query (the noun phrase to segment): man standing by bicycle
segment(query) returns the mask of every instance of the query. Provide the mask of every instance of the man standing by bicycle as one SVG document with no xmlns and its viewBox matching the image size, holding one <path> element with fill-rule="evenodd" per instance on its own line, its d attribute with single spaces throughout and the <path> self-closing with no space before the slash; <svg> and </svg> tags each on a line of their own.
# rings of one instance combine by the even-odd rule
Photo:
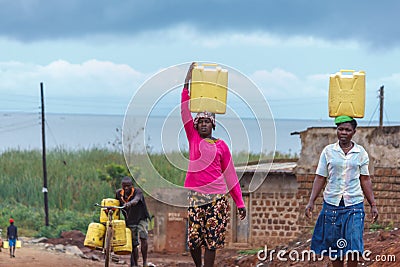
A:
<svg viewBox="0 0 400 267">
<path fill-rule="evenodd" d="M 125 176 L 121 182 L 121 189 L 116 190 L 116 199 L 120 200 L 120 205 L 123 206 L 126 213 L 124 213 L 125 217 L 126 226 L 131 229 L 132 235 L 132 242 L 133 250 L 131 256 L 131 267 L 138 266 L 139 253 L 138 248 L 140 239 L 141 252 L 143 260 L 143 266 L 146 267 L 147 265 L 147 255 L 148 245 L 147 241 L 148 235 L 148 221 L 150 218 L 148 210 L 145 201 L 144 196 L 140 188 L 134 188 L 131 177 Z"/>
</svg>

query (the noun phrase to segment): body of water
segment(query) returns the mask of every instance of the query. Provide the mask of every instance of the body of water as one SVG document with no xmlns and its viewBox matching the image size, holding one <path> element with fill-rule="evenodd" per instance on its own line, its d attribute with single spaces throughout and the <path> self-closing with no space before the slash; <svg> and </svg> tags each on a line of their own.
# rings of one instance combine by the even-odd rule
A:
<svg viewBox="0 0 400 267">
<path fill-rule="evenodd" d="M 187 150 L 187 142 L 180 118 L 176 117 L 163 118 L 159 117 L 136 117 L 124 123 L 124 116 L 114 115 L 82 115 L 60 114 L 46 114 L 46 145 L 47 149 L 62 148 L 70 150 L 96 147 L 119 148 L 118 143 L 121 139 L 121 129 L 124 129 L 124 139 L 138 149 L 146 147 L 155 152 L 169 151 L 182 149 Z M 291 133 L 303 131 L 310 127 L 334 126 L 333 120 L 304 120 L 278 119 L 266 122 L 253 119 L 241 119 L 217 118 L 218 124 L 214 135 L 226 141 L 231 148 L 233 152 L 246 151 L 257 153 L 261 151 L 267 153 L 274 149 L 282 153 L 299 154 L 301 149 L 300 135 L 291 135 Z M 42 145 L 41 124 L 40 114 L 22 113 L 0 113 L 0 152 L 12 149 L 28 150 L 33 149 L 41 149 Z"/>
</svg>

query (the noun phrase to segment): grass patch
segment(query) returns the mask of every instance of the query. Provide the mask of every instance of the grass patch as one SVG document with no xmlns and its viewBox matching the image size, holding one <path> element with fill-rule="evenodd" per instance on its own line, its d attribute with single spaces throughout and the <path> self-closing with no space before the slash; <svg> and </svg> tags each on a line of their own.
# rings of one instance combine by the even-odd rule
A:
<svg viewBox="0 0 400 267">
<path fill-rule="evenodd" d="M 265 249 L 261 247 L 259 248 L 255 248 L 246 250 L 242 250 L 238 251 L 238 254 L 243 255 L 256 255 L 259 251 Z"/>
</svg>

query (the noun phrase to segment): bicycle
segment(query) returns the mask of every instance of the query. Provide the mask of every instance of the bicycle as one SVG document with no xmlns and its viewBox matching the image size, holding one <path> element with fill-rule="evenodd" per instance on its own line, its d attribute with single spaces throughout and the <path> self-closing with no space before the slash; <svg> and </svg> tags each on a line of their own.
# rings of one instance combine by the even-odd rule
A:
<svg viewBox="0 0 400 267">
<path fill-rule="evenodd" d="M 119 209 L 123 211 L 123 206 L 103 206 L 97 203 L 94 205 L 96 206 L 103 209 L 105 209 L 108 218 L 106 227 L 105 238 L 103 249 L 103 253 L 105 258 L 105 267 L 109 267 L 112 247 L 112 243 L 114 232 L 113 225 L 112 220 L 113 222 L 113 214 L 116 209 Z"/>
</svg>

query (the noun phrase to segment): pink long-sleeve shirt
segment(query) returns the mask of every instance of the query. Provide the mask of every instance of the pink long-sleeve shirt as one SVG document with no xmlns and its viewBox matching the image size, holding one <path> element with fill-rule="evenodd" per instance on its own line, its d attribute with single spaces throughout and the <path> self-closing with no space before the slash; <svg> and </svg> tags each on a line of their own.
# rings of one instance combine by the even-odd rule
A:
<svg viewBox="0 0 400 267">
<path fill-rule="evenodd" d="M 189 145 L 189 164 L 184 186 L 194 191 L 206 194 L 226 194 L 228 190 L 238 208 L 245 207 L 239 182 L 228 146 L 223 140 L 219 139 L 214 142 L 209 142 L 201 137 L 198 132 L 194 127 L 193 119 L 188 106 L 190 98 L 188 88 L 183 88 L 181 100 L 181 115 Z"/>
</svg>

